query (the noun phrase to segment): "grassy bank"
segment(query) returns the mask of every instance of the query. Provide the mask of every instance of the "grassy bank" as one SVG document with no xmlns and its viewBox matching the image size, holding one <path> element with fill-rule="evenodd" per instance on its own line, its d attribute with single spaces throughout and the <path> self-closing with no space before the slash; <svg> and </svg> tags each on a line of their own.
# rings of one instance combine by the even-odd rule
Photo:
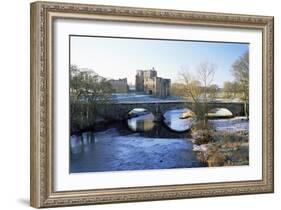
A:
<svg viewBox="0 0 281 210">
<path fill-rule="evenodd" d="M 216 166 L 228 166 L 249 165 L 249 135 L 247 130 L 225 131 L 219 131 L 215 129 L 210 125 L 203 129 L 199 124 L 192 129 L 192 135 L 194 146 L 194 151 L 196 151 L 198 158 L 202 163 L 206 164 L 211 167 Z"/>
</svg>

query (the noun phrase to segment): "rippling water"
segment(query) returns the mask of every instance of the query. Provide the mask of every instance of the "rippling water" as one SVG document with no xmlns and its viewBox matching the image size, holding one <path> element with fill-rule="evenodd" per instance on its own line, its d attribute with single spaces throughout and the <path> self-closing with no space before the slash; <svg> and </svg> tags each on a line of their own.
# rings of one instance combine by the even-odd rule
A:
<svg viewBox="0 0 281 210">
<path fill-rule="evenodd" d="M 155 138 L 143 137 L 138 133 L 134 133 L 127 135 L 123 135 L 116 129 L 112 128 L 102 132 L 94 133 L 89 133 L 83 136 L 72 136 L 71 141 L 76 145 L 71 147 L 71 158 L 70 173 L 85 172 L 119 171 L 128 170 L 162 169 L 199 167 L 204 165 L 199 163 L 193 150 L 192 142 L 186 138 Z M 82 140 L 82 138 L 86 138 L 88 140 Z"/>
<path fill-rule="evenodd" d="M 184 128 L 189 123 L 185 120 L 180 120 L 179 117 L 185 110 L 178 110 L 174 112 L 169 112 L 165 117 L 167 125 L 160 122 L 154 122 L 154 116 L 151 114 L 146 114 L 135 117 L 128 120 L 127 125 L 125 123 L 108 126 L 104 131 L 83 133 L 82 135 L 73 135 L 71 138 L 71 157 L 70 172 L 74 173 L 79 172 L 91 172 L 112 171 L 133 170 L 156 169 L 183 168 L 197 167 L 204 166 L 198 161 L 193 149 L 193 145 L 187 133 L 179 132 L 175 132 L 178 131 L 188 130 L 188 127 Z M 179 120 L 181 122 L 174 123 L 175 120 Z"/>
<path fill-rule="evenodd" d="M 130 119 L 126 122 L 119 122 L 115 124 L 106 125 L 101 131 L 87 132 L 77 135 L 72 135 L 70 139 L 70 173 L 87 172 L 119 171 L 128 170 L 162 169 L 203 167 L 204 165 L 197 160 L 189 134 L 189 130 L 192 123 L 192 119 L 180 119 L 185 112 L 190 111 L 187 109 L 170 110 L 165 114 L 163 122 L 155 122 L 154 115 L 145 113 Z M 232 119 L 210 120 L 217 130 L 227 130 L 248 129 L 248 122 L 242 118 L 234 118 Z M 140 112 L 145 110 L 136 110 Z"/>
</svg>

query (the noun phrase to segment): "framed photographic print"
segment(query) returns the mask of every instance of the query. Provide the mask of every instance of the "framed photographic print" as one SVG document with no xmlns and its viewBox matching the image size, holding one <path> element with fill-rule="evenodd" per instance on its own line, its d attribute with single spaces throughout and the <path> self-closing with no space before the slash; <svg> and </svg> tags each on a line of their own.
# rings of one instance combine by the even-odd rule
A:
<svg viewBox="0 0 281 210">
<path fill-rule="evenodd" d="M 31 206 L 36 207 L 54 207 L 61 206 L 172 199 L 264 193 L 273 193 L 273 17 L 233 14 L 212 13 L 109 6 L 45 2 L 33 2 L 31 6 Z"/>
</svg>

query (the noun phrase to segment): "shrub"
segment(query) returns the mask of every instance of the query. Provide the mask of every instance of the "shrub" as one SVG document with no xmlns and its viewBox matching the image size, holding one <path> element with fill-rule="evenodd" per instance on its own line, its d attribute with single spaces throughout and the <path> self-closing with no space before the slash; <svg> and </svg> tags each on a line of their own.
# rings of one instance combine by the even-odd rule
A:
<svg viewBox="0 0 281 210">
<path fill-rule="evenodd" d="M 205 125 L 204 121 L 198 121 L 193 125 L 192 130 L 192 131 L 207 130 L 213 130 L 213 129 L 212 125 L 208 123 L 206 124 Z"/>
<path fill-rule="evenodd" d="M 202 144 L 206 144 L 212 142 L 213 137 L 212 139 L 211 131 L 209 130 L 199 130 L 194 132 L 193 131 L 192 136 L 194 140 L 194 144 L 200 145 Z"/>
<path fill-rule="evenodd" d="M 213 131 L 212 126 L 208 124 L 206 125 L 201 121 L 197 123 L 196 123 L 191 130 L 192 130 L 192 132 L 191 134 L 194 141 L 193 143 L 198 145 L 205 144 L 209 143 L 213 141 Z"/>
<path fill-rule="evenodd" d="M 240 133 L 216 131 L 209 131 L 209 133 L 205 130 L 203 131 L 197 131 L 193 134 L 195 137 L 194 143 L 198 144 L 203 143 L 209 145 L 207 151 L 201 151 L 197 153 L 198 160 L 204 164 L 208 165 L 209 167 L 220 166 L 249 165 L 249 153 L 248 140 L 248 136 Z M 205 136 L 209 134 L 211 136 Z M 209 141 L 205 140 L 208 139 Z"/>
<path fill-rule="evenodd" d="M 208 158 L 207 163 L 209 164 L 207 165 L 211 167 L 218 166 L 224 166 L 226 162 L 225 156 L 219 152 L 218 151 L 214 153 Z"/>
</svg>

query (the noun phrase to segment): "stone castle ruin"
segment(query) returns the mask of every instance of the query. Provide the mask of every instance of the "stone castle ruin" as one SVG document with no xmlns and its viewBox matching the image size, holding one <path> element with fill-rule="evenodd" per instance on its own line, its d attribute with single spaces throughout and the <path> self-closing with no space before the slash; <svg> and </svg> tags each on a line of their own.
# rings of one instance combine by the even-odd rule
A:
<svg viewBox="0 0 281 210">
<path fill-rule="evenodd" d="M 157 77 L 157 71 L 153 68 L 149 70 L 137 70 L 136 79 L 135 84 L 136 92 L 143 92 L 147 94 L 153 95 L 164 98 L 170 95 L 171 80 L 170 79 L 166 79 L 159 77 Z"/>
<path fill-rule="evenodd" d="M 109 80 L 109 82 L 111 85 L 113 89 L 116 93 L 128 93 L 129 89 L 129 87 L 127 83 L 127 78 L 125 78 L 123 79 L 114 80 L 114 79 Z"/>
</svg>

